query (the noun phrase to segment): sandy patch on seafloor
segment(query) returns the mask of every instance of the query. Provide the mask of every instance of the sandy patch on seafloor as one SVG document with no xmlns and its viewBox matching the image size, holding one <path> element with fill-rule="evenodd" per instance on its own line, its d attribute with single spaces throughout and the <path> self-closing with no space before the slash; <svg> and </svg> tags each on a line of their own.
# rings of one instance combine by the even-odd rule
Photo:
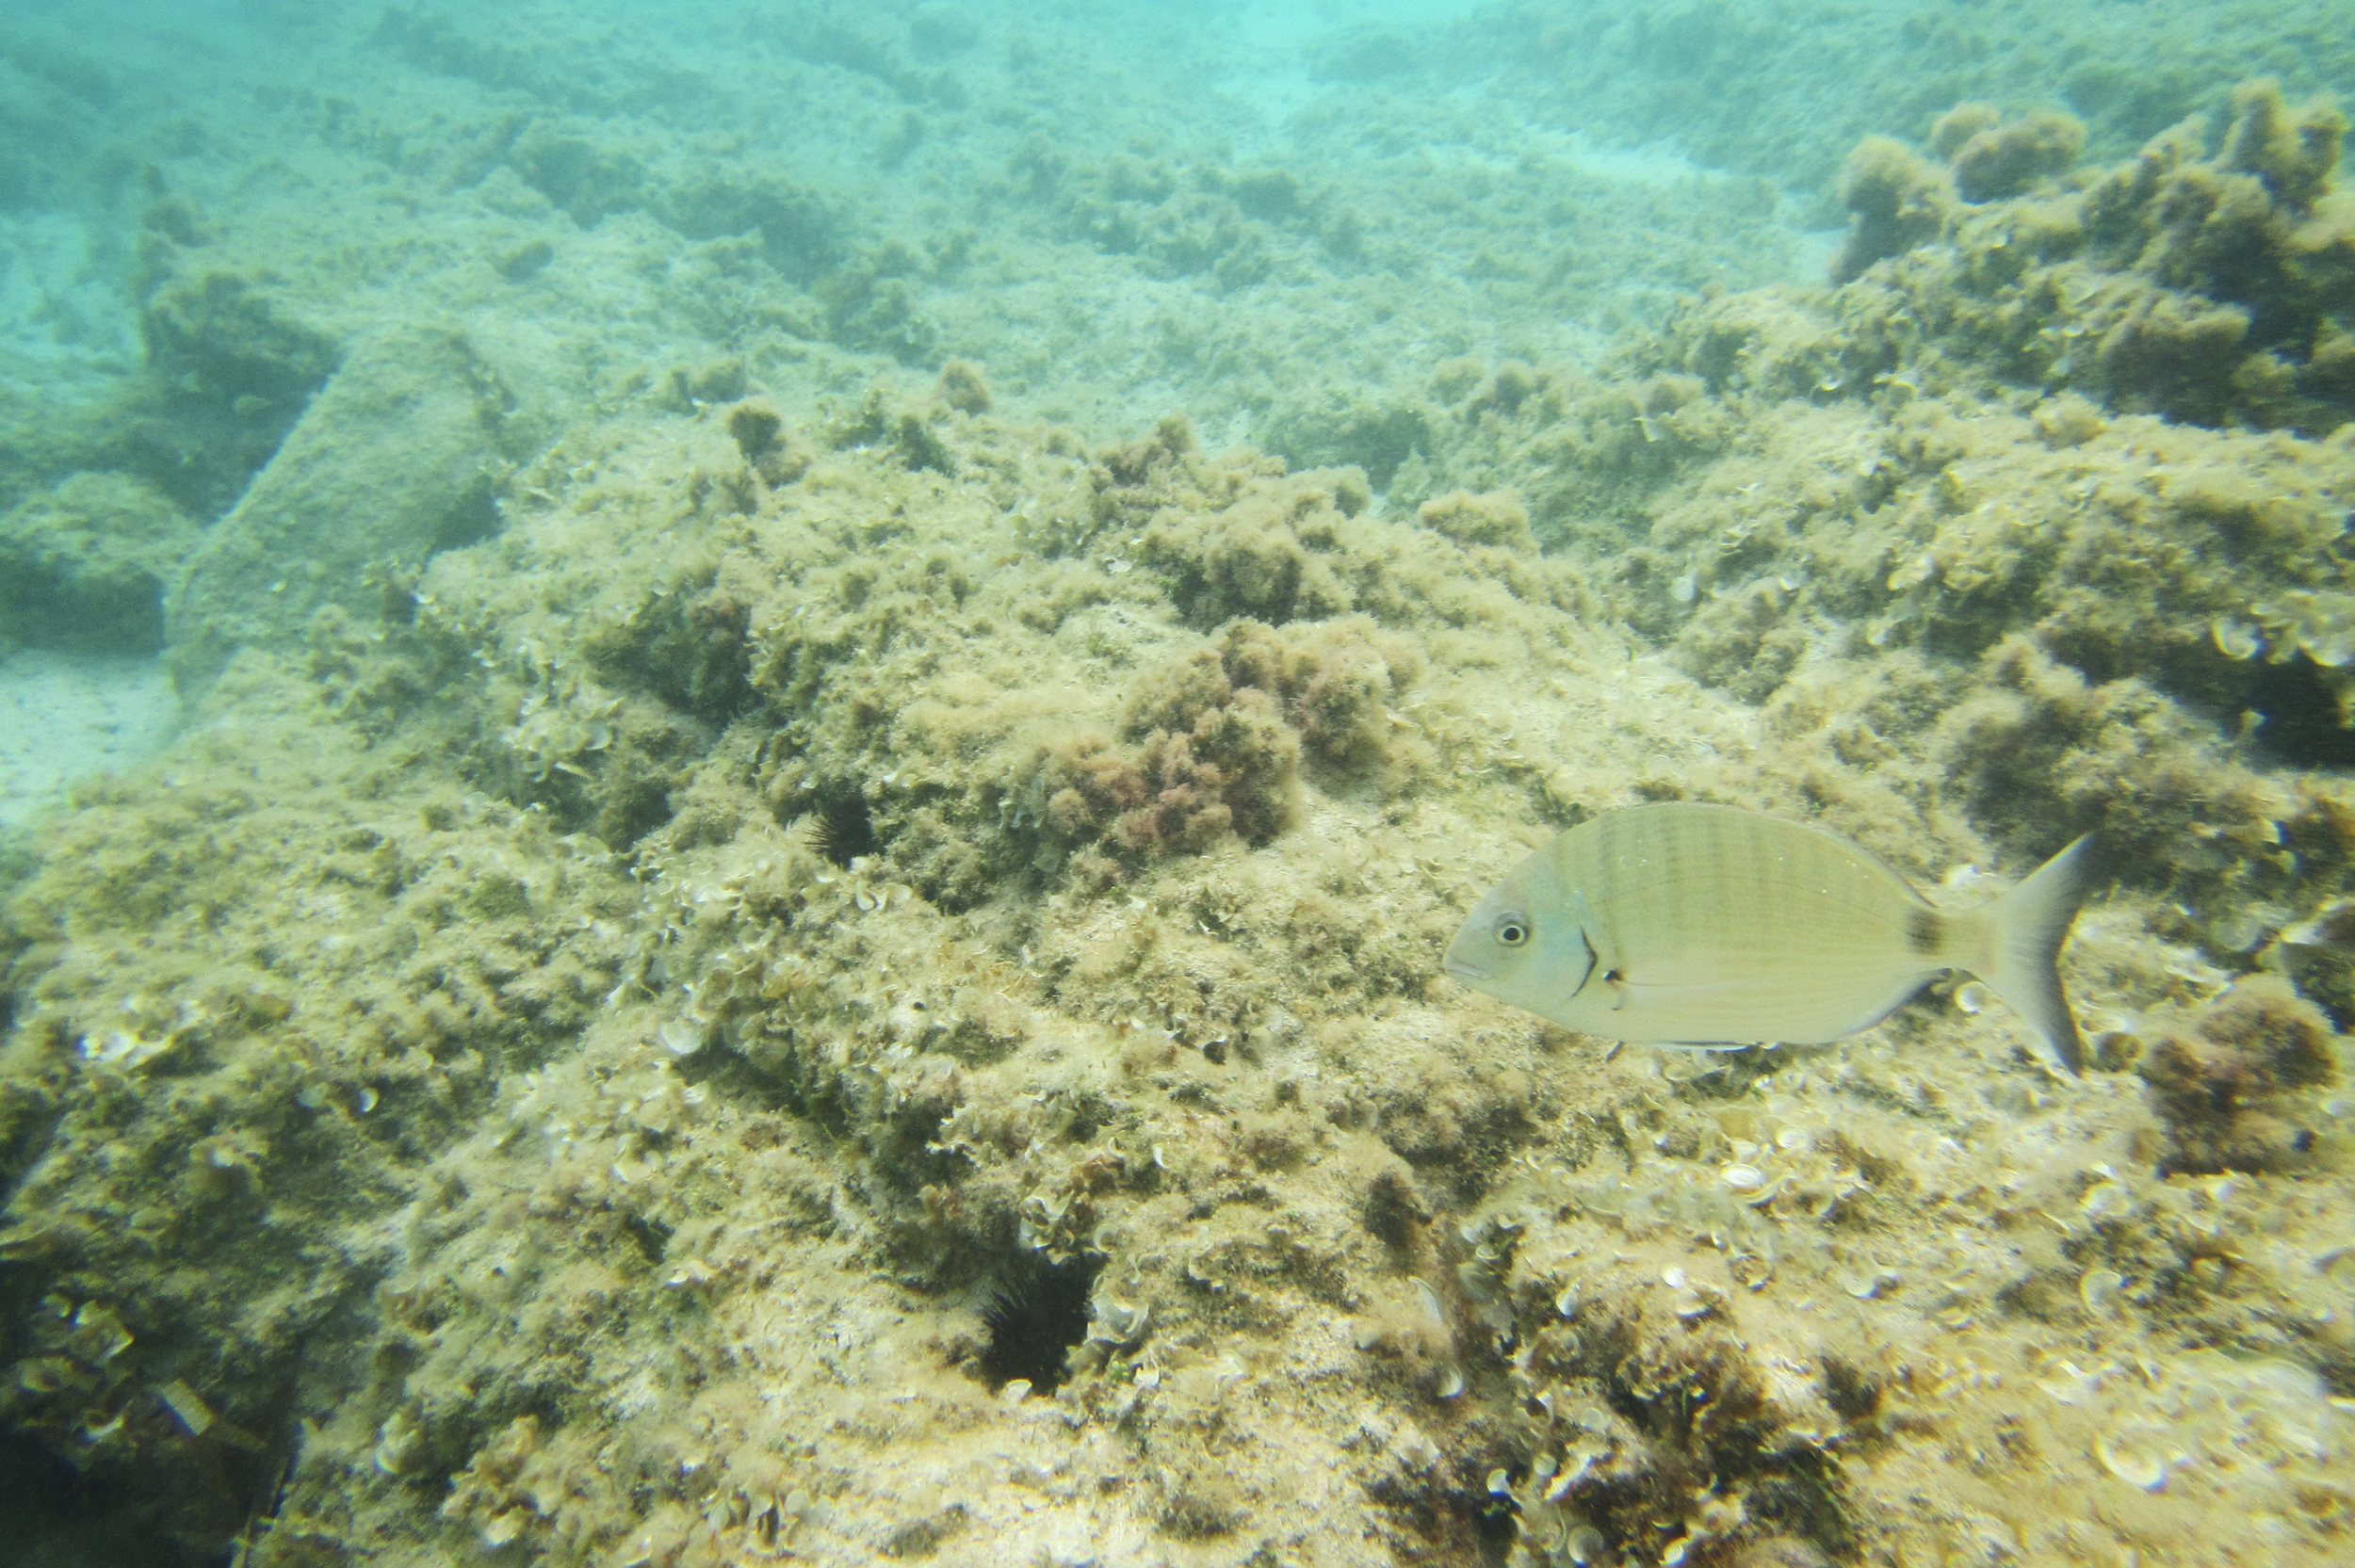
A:
<svg viewBox="0 0 2355 1568">
<path fill-rule="evenodd" d="M 133 657 L 95 657 L 25 649 L 0 659 L 0 826 L 19 825 L 45 805 L 60 802 L 67 785 L 90 774 L 126 769 L 151 757 L 169 738 L 179 719 L 180 704 L 158 660 Z"/>
</svg>

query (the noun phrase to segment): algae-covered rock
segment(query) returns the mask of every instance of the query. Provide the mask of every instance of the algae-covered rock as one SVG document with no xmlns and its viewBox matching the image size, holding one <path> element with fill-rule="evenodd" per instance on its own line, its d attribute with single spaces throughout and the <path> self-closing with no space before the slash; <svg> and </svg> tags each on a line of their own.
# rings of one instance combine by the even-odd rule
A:
<svg viewBox="0 0 2355 1568">
<path fill-rule="evenodd" d="M 1843 166 L 1839 190 L 1840 201 L 1852 216 L 1851 231 L 1831 267 L 1836 281 L 1853 279 L 1873 264 L 1936 237 L 1942 228 L 1953 193 L 1949 175 L 1892 138 L 1874 136 L 1860 142 Z"/>
<path fill-rule="evenodd" d="M 2240 984 L 2184 1027 L 2166 1030 L 2146 1046 L 2136 1067 L 2150 1089 L 2170 1140 L 2161 1173 L 2275 1171 L 2303 1167 L 2314 1153 L 2317 1134 L 2291 1097 L 2294 1091 L 2331 1083 L 2338 1077 L 2329 1020 L 2276 977 L 2256 977 Z"/>
<path fill-rule="evenodd" d="M 1939 148 L 1952 164 L 1957 194 L 1966 202 L 1978 202 L 2021 195 L 2036 181 L 2065 172 L 2075 165 L 2086 142 L 2085 126 L 2074 115 L 2047 111 L 2006 124 L 1989 124 L 1973 129 L 1955 146 Z"/>
<path fill-rule="evenodd" d="M 1355 44 L 1271 48 L 1211 15 L 1136 12 L 1110 35 L 820 5 L 628 27 L 543 8 L 529 31 L 401 8 L 349 36 L 350 90 L 237 91 L 138 129 L 154 203 L 150 416 L 108 461 L 49 456 L 19 534 L 151 520 L 131 475 L 190 511 L 302 407 L 304 334 L 362 347 L 203 553 L 172 631 L 219 673 L 191 729 L 146 772 L 91 784 L 15 845 L 0 950 L 0 1412 L 26 1553 L 70 1560 L 582 1563 L 1492 1563 L 2335 1562 L 2353 1518 L 2347 1070 L 2355 870 L 2347 496 L 2331 113 L 2253 87 L 2221 118 L 2133 148 L 2229 89 L 2153 59 L 2164 19 L 2113 7 L 2098 58 L 2071 18 L 1921 11 L 1802 24 L 1745 0 L 1615 16 L 1550 1 Z M 2088 829 L 2102 880 L 2062 957 L 2088 1067 L 2055 1076 L 1978 984 L 1943 978 L 1872 1028 L 1826 1047 L 1617 1052 L 1467 992 L 1435 962 L 1474 894 L 1570 823 L 1652 800 L 1724 800 L 1827 826 L 1958 909 Z M 1861 133 L 1848 282 L 1743 285 L 1784 271 L 1816 179 Z M 1687 127 L 1685 151 L 1772 180 L 1613 157 L 1530 114 L 1574 82 L 1604 146 Z M 246 442 L 178 488 L 156 477 L 237 417 Z M 1768 124 L 1739 88 L 1766 82 L 1807 123 Z M 1429 91 L 1503 53 L 1487 90 Z"/>
<path fill-rule="evenodd" d="M 327 604 L 367 612 L 383 594 L 370 574 L 413 572 L 435 551 L 479 539 L 496 525 L 493 489 L 510 459 L 506 426 L 514 403 L 496 373 L 463 333 L 443 328 L 394 329 L 357 344 L 236 507 L 211 528 L 170 590 L 167 612 L 170 661 L 184 687 L 211 680 L 237 647 L 290 640 Z"/>
<path fill-rule="evenodd" d="M 174 781 L 123 785 L 60 829 L 50 869 L 17 901 L 9 1246 L 61 1304 L 23 1339 L 11 1411 L 45 1449 L 195 1487 L 178 1416 L 95 1440 L 131 1389 L 185 1382 L 195 1416 L 270 1436 L 308 1423 L 269 1539 L 398 1537 L 455 1556 L 536 1549 L 556 1558 L 788 1549 L 848 1560 L 895 1544 L 950 1558 L 1023 1533 L 1242 1560 L 1339 1522 L 1391 1557 L 1479 1550 L 1481 1521 L 1508 1505 L 1524 1559 L 1684 1539 L 1723 1560 L 1807 1561 L 1941 1538 L 1958 1510 L 2022 1540 L 2068 1512 L 2078 1470 L 2006 1458 L 1953 1476 L 1953 1434 L 1997 1456 L 2004 1403 L 1970 1396 L 1990 1368 L 2071 1393 L 2029 1410 L 2038 1454 L 2107 1454 L 2139 1476 L 2150 1394 L 2093 1375 L 2087 1335 L 2122 1352 L 2190 1338 L 2280 1361 L 2279 1388 L 2169 1355 L 2160 1397 L 2198 1412 L 2293 1408 L 2344 1347 L 2278 1326 L 2308 1307 L 2302 1252 L 2225 1283 L 2201 1272 L 2202 1209 L 2169 1153 L 2200 1146 L 2286 1181 L 2330 1157 L 2329 1075 L 2345 1043 L 2308 1005 L 2195 956 L 2232 899 L 2311 909 L 2353 862 L 2328 780 L 2286 780 L 2201 752 L 2199 726 L 2145 682 L 2087 683 L 1961 584 L 1969 573 L 2053 592 L 2058 558 L 1950 538 L 1954 639 L 1902 638 L 1876 661 L 1826 639 L 1891 587 L 1879 536 L 1831 528 L 1860 508 L 1937 530 L 1973 516 L 1983 464 L 2128 461 L 2128 419 L 2051 445 L 2028 417 L 1798 401 L 1654 548 L 1806 590 L 1800 654 L 1762 709 L 1715 694 L 1637 650 L 1604 608 L 1636 579 L 1533 553 L 1513 497 L 1443 495 L 1416 517 L 1384 516 L 1347 473 L 1207 455 L 1174 423 L 1086 461 L 1053 432 L 965 412 L 933 426 L 948 467 L 913 467 L 888 439 L 817 451 L 827 410 L 781 398 L 582 433 L 521 475 L 501 533 L 427 560 L 406 601 L 320 617 L 297 666 L 247 650 L 213 690 L 260 734 L 215 727 Z M 2092 821 L 2120 833 L 2120 893 L 2089 917 L 2069 962 L 2098 1065 L 2064 1090 L 1993 1011 L 1940 995 L 1837 1047 L 1710 1059 L 1612 1054 L 1449 987 L 1432 969 L 1465 898 L 1566 820 L 1646 797 L 1728 799 L 1818 816 L 1929 883 Z M 284 1245 L 335 1246 L 334 1267 L 259 1320 L 199 1285 Z M 1697 375 L 1620 392 L 1663 425 L 1711 412 Z M 2331 1458 L 2292 1454 L 2235 1486 L 2325 1485 Z M 2160 517 L 2240 516 L 2219 473 Z M 1071 1495 L 1008 1489 L 1006 1457 L 1076 1479 Z M 1741 539 L 1700 532 L 1708 506 L 1756 506 Z M 2245 537 L 2302 538 L 2306 513 L 2259 511 Z M 609 813 L 658 782 L 661 805 L 609 837 Z M 242 968 L 198 962 L 226 929 Z M 185 1372 L 209 1346 L 234 1362 L 214 1377 Z"/>
<path fill-rule="evenodd" d="M 219 253 L 211 242 L 219 236 L 190 202 L 171 197 L 153 203 L 143 216 L 138 326 L 145 373 L 117 393 L 105 437 L 92 443 L 107 467 L 125 467 L 207 521 L 226 509 L 269 459 L 342 358 L 345 346 L 318 310 L 264 264 L 247 265 Z"/>
<path fill-rule="evenodd" d="M 2036 115 L 2005 125 L 1959 109 L 1940 121 L 1937 143 L 1950 153 L 1960 207 L 1942 196 L 1944 171 L 1888 137 L 1869 138 L 1853 153 L 1842 191 L 1855 217 L 1833 274 L 1850 280 L 1876 262 L 1891 262 L 1880 276 L 1933 336 L 2016 379 L 2096 391 L 2114 406 L 2214 425 L 2233 420 L 2325 433 L 2355 414 L 2345 389 L 2346 301 L 2355 291 L 2355 207 L 2332 193 L 2345 121 L 2325 98 L 2292 107 L 2269 78 L 2236 89 L 2220 148 L 2197 118 L 2152 137 L 2135 159 L 2093 175 L 2072 170 L 2082 137 L 2068 116 Z"/>
<path fill-rule="evenodd" d="M 96 789 L 46 831 L 41 866 L 10 893 L 1 945 L 14 1025 L 1 1056 L 9 1202 L 0 1241 L 25 1305 L 0 1410 L 18 1442 L 121 1493 L 114 1513 L 126 1527 L 206 1550 L 247 1528 L 252 1494 L 285 1463 L 293 1411 L 335 1406 L 360 1369 L 319 1350 L 359 1311 L 390 1259 L 386 1236 L 366 1234 L 411 1199 L 416 1163 L 447 1141 L 499 1075 L 544 1057 L 582 1026 L 614 966 L 555 957 L 541 938 L 583 892 L 612 913 L 613 868 L 555 841 L 541 820 L 424 779 L 340 727 L 300 683 L 249 657 L 214 687 L 200 725 L 234 711 L 256 751 L 192 743 L 174 755 L 171 784 Z M 245 1261 L 236 1271 L 205 1263 L 226 1247 Z"/>
<path fill-rule="evenodd" d="M 0 518 L 0 641 L 63 648 L 81 652 L 153 654 L 164 645 L 164 584 L 173 580 L 198 535 L 198 525 L 170 500 L 125 475 L 88 473 L 68 477 L 46 495 L 25 501 Z"/>
</svg>

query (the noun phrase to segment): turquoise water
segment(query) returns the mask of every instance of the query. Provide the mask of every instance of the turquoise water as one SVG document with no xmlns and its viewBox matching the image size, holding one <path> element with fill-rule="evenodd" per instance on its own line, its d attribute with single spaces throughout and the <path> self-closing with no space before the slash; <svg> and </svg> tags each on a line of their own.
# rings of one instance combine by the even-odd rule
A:
<svg viewBox="0 0 2355 1568">
<path fill-rule="evenodd" d="M 2355 1528 L 2355 1103 L 2347 1085 L 2355 977 L 2355 205 L 2339 165 L 2355 50 L 2331 4 L 1052 5 L 284 5 L 53 6 L 0 27 L 0 1542 L 24 1563 L 1671 1563 L 2334 1562 Z M 2083 1059 L 2065 1064 L 1960 971 L 1840 1041 L 1697 1054 L 1552 1026 L 1449 978 L 1440 955 L 1485 891 L 1564 828 L 1672 799 L 1724 802 L 1829 829 L 1950 912 L 1978 906 L 2087 833 L 2093 887 L 2058 962 Z M 1859 955 L 1757 907 L 1795 987 L 1840 991 Z M 1646 939 L 1706 952 L 1725 913 Z"/>
</svg>

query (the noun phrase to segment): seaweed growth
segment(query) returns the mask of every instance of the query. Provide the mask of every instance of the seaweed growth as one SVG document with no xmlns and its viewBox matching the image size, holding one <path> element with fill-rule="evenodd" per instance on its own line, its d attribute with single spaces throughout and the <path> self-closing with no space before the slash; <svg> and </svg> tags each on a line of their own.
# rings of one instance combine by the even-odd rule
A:
<svg viewBox="0 0 2355 1568">
<path fill-rule="evenodd" d="M 2212 154 L 2208 125 L 2197 115 L 2151 138 L 2134 160 L 2099 173 L 2073 170 L 2084 129 L 2070 116 L 2044 112 L 2005 124 L 1988 105 L 1963 105 L 1938 121 L 1928 158 L 1886 137 L 1868 137 L 1851 154 L 1840 191 L 1853 220 L 1832 273 L 1842 283 L 1864 277 L 1895 298 L 1862 311 L 1891 352 L 1905 354 L 1926 338 L 1963 363 L 1996 346 L 2012 380 L 2090 392 L 2115 410 L 2156 412 L 2180 420 L 2328 432 L 2355 415 L 2355 204 L 2334 184 L 2347 121 L 2325 97 L 2291 106 L 2275 81 L 2261 78 L 2233 91 L 2231 121 Z"/>
<path fill-rule="evenodd" d="M 2300 1106 L 2294 1091 L 2328 1085 L 2338 1076 L 2328 1020 L 2279 978 L 2259 975 L 2238 984 L 2233 992 L 2184 1027 L 2166 1029 L 2150 1044 L 2137 1065 L 2169 1140 L 2159 1168 L 2161 1175 L 2261 1172 L 2298 1168 L 2314 1152 L 2316 1138 L 2312 1113 Z"/>
<path fill-rule="evenodd" d="M 1680 1324 L 1665 1329 L 1622 1298 L 1576 1302 L 1573 1320 L 1540 1323 L 1516 1364 L 1516 1391 L 1529 1414 L 1523 1438 L 1533 1455 L 1519 1477 L 1500 1477 L 1496 1489 L 1514 1502 L 1520 1528 L 1513 1562 L 1525 1568 L 1605 1560 L 1604 1554 L 1668 1542 L 1672 1561 L 1820 1562 L 1823 1552 L 1843 1557 L 1854 1544 L 1828 1428 L 1869 1422 L 1875 1407 L 1852 1368 L 1827 1369 L 1823 1388 L 1772 1391 L 1740 1341 L 1703 1325 L 1718 1309 L 1679 1282 L 1691 1299 L 1679 1306 Z"/>
<path fill-rule="evenodd" d="M 1394 789 L 1428 758 L 1392 709 L 1420 673 L 1422 660 L 1409 640 L 1386 633 L 1362 616 L 1282 631 L 1247 618 L 1227 622 L 1215 642 L 1139 679 L 1123 708 L 1117 739 L 1088 732 L 1049 752 L 1030 786 L 1054 841 L 1069 848 L 1105 839 L 1124 852 L 1205 851 L 1230 835 L 1257 848 L 1293 823 L 1299 812 L 1304 761 L 1335 785 L 1363 779 Z"/>
</svg>

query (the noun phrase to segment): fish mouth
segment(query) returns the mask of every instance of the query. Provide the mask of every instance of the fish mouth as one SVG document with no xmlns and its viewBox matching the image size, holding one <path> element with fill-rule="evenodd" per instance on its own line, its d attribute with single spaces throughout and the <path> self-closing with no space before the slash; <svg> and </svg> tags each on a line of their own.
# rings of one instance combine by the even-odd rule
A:
<svg viewBox="0 0 2355 1568">
<path fill-rule="evenodd" d="M 1442 967 L 1445 972 L 1460 979 L 1480 980 L 1487 978 L 1486 971 L 1461 960 L 1450 959 L 1443 961 Z"/>
</svg>

